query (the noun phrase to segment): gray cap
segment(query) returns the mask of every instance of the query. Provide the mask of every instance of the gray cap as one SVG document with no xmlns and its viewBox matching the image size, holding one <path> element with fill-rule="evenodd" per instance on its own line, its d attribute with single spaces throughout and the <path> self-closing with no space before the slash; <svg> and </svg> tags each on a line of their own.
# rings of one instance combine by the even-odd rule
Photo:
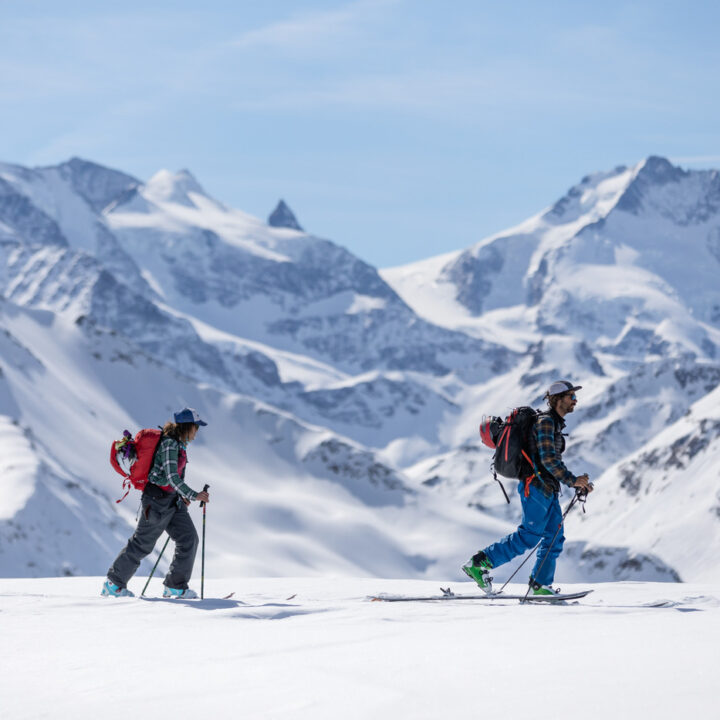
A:
<svg viewBox="0 0 720 720">
<path fill-rule="evenodd" d="M 551 384 L 547 391 L 547 395 L 549 396 L 566 393 L 581 389 L 583 386 L 576 386 L 569 382 L 570 381 L 560 380 L 561 381 L 556 381 Z"/>
</svg>

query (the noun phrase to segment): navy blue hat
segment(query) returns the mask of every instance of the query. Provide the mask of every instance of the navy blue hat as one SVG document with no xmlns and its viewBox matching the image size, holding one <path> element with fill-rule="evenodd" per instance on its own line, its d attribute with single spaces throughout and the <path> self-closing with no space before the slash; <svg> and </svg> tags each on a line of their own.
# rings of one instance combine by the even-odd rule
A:
<svg viewBox="0 0 720 720">
<path fill-rule="evenodd" d="M 177 413 L 174 414 L 174 419 L 175 423 L 193 423 L 199 426 L 205 426 L 208 424 L 202 420 L 196 410 L 191 408 L 186 407 Z"/>
</svg>

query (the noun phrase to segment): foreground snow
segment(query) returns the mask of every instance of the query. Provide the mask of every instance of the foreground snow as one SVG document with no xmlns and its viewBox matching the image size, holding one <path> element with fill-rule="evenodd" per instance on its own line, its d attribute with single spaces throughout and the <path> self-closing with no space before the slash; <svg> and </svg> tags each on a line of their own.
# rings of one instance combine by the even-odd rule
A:
<svg viewBox="0 0 720 720">
<path fill-rule="evenodd" d="M 448 584 L 457 592 L 470 591 L 472 584 L 380 579 L 207 579 L 206 597 L 236 592 L 232 600 L 161 601 L 161 580 L 152 580 L 147 600 L 99 598 L 101 578 L 0 579 L 0 635 L 4 641 L 0 664 L 0 693 L 3 720 L 72 717 L 76 720 L 177 715 L 219 718 L 500 718 L 545 717 L 560 718 L 705 717 L 715 708 L 718 631 L 720 627 L 720 586 L 658 583 L 611 583 L 594 585 L 594 593 L 580 603 L 562 607 L 521 606 L 516 602 L 369 603 L 366 596 L 380 592 L 431 593 Z M 135 578 L 129 587 L 139 593 L 145 578 Z M 663 608 L 649 605 L 667 600 Z"/>
</svg>

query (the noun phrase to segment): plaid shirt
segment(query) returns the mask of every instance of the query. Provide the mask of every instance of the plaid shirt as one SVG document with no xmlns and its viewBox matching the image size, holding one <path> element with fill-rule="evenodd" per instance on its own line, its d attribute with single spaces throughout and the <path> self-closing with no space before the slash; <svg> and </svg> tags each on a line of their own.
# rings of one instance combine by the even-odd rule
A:
<svg viewBox="0 0 720 720">
<path fill-rule="evenodd" d="M 181 444 L 177 441 L 169 437 L 163 437 L 157 450 L 153 466 L 148 474 L 148 481 L 160 486 L 170 486 L 183 497 L 191 501 L 195 500 L 198 493 L 190 488 L 184 481 L 178 473 L 178 457 Z"/>
<path fill-rule="evenodd" d="M 550 412 L 541 414 L 536 422 L 535 429 L 539 463 L 539 470 L 541 478 L 535 476 L 531 483 L 540 489 L 546 497 L 559 492 L 561 483 L 569 487 L 573 486 L 577 479 L 566 467 L 562 460 L 562 453 L 565 448 L 565 441 L 561 430 L 565 427 L 565 421 L 552 409 Z"/>
</svg>

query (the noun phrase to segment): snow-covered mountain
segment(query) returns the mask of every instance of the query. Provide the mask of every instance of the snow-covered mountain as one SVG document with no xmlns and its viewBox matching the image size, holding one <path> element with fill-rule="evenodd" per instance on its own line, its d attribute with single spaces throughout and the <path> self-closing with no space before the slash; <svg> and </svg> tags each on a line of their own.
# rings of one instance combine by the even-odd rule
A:
<svg viewBox="0 0 720 720">
<path fill-rule="evenodd" d="M 469 553 L 512 527 L 519 505 L 506 506 L 487 473 L 490 455 L 476 440 L 476 427 L 483 413 L 501 413 L 516 404 L 539 404 L 547 382 L 562 376 L 582 383 L 581 403 L 570 423 L 568 463 L 598 478 L 590 514 L 571 531 L 566 572 L 576 578 L 692 579 L 701 572 L 645 533 L 609 533 L 615 471 L 673 428 L 720 384 L 720 183 L 717 172 L 686 172 L 658 157 L 634 166 L 589 176 L 553 206 L 517 227 L 446 256 L 379 272 L 340 246 L 305 232 L 282 200 L 267 223 L 211 199 L 189 171 L 159 172 L 147 182 L 78 158 L 55 167 L 31 169 L 0 163 L 0 363 L 0 438 L 16 492 L 0 506 L 0 574 L 102 573 L 133 521 L 126 505 L 112 502 L 118 480 L 106 462 L 108 444 L 124 430 L 161 423 L 181 403 L 196 406 L 212 423 L 192 450 L 191 484 L 210 483 L 215 494 L 215 569 L 249 574 L 360 573 L 382 575 L 453 573 Z M 712 422 L 695 430 L 713 457 Z M 655 519 L 673 515 L 659 500 Z M 717 547 L 717 526 L 710 523 L 711 547 Z"/>
<path fill-rule="evenodd" d="M 586 177 L 553 206 L 511 230 L 483 240 L 468 249 L 381 273 L 416 311 L 435 323 L 486 337 L 534 331 L 547 338 L 548 334 L 567 335 L 614 355 L 641 357 L 687 352 L 714 358 L 718 351 L 716 330 L 720 328 L 720 285 L 717 281 L 717 268 L 720 261 L 720 178 L 717 171 L 682 171 L 663 159 L 652 157 L 632 168 L 623 168 Z"/>
<path fill-rule="evenodd" d="M 434 378 L 447 377 L 452 369 L 478 379 L 509 366 L 513 354 L 503 347 L 427 323 L 414 314 L 372 268 L 333 243 L 291 229 L 274 227 L 211 200 L 186 170 L 175 175 L 162 171 L 144 186 L 113 170 L 99 185 L 120 188 L 116 200 L 109 200 L 100 214 L 72 189 L 103 169 L 75 159 L 57 168 L 19 171 L 8 167 L 0 176 L 26 202 L 38 197 L 39 213 L 58 228 L 51 241 L 40 247 L 34 241 L 32 222 L 0 209 L 0 221 L 6 225 L 4 295 L 26 306 L 72 311 L 130 336 L 145 349 L 198 380 L 209 380 L 231 391 L 249 392 L 316 421 L 335 422 L 341 415 L 346 421 L 342 430 L 357 439 L 379 445 L 404 432 L 387 426 L 408 424 L 403 418 L 415 412 L 416 398 L 437 398 L 433 404 L 444 409 L 447 403 Z M 393 397 L 380 414 L 350 378 L 360 375 L 359 384 L 381 386 Z M 321 382 L 322 395 L 316 382 L 306 382 L 308 365 Z M 72 194 L 71 212 L 56 200 Z"/>
</svg>

